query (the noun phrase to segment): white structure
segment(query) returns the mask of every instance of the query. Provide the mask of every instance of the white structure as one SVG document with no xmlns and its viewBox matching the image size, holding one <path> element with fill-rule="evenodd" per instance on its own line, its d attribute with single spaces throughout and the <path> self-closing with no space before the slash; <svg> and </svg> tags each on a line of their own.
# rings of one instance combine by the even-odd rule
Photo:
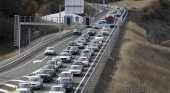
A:
<svg viewBox="0 0 170 93">
<path fill-rule="evenodd" d="M 59 23 L 59 13 L 55 13 L 57 14 L 52 14 L 45 16 L 42 17 L 42 19 L 49 21 L 50 21 L 54 22 Z M 79 17 L 79 23 L 83 22 L 83 17 L 80 16 L 75 14 L 67 14 L 66 15 L 65 11 L 62 11 L 61 14 L 61 23 L 65 22 L 64 21 L 64 16 L 70 16 L 71 15 L 73 18 L 73 22 L 76 22 L 75 18 L 78 17 Z"/>
</svg>

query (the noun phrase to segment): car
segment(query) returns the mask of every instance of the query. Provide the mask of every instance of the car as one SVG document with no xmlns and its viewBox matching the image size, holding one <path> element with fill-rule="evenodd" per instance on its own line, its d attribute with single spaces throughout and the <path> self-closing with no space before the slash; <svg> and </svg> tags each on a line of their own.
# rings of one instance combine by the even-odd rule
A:
<svg viewBox="0 0 170 93">
<path fill-rule="evenodd" d="M 74 41 L 70 41 L 68 44 L 68 46 L 78 46 L 76 42 Z"/>
<path fill-rule="evenodd" d="M 53 79 L 53 74 L 51 73 L 50 69 L 40 69 L 37 73 L 37 75 L 41 77 L 43 80 L 44 81 L 52 81 Z"/>
<path fill-rule="evenodd" d="M 73 54 L 78 55 L 80 51 L 79 50 L 78 46 L 69 46 L 64 50 L 68 50 L 71 51 L 72 56 Z"/>
<path fill-rule="evenodd" d="M 78 40 L 74 41 L 76 42 L 79 48 L 79 49 L 83 49 L 84 48 L 84 44 L 82 40 Z"/>
<path fill-rule="evenodd" d="M 74 80 L 73 74 L 69 71 L 62 71 L 58 76 L 58 77 L 55 82 L 59 83 L 57 82 L 63 77 L 68 77 L 72 79 L 73 82 Z"/>
<path fill-rule="evenodd" d="M 68 77 L 62 77 L 58 82 L 58 84 L 63 84 L 66 89 L 67 92 L 71 92 L 73 89 L 73 83 L 74 83 L 72 79 Z"/>
<path fill-rule="evenodd" d="M 110 30 L 110 26 L 103 26 L 102 31 L 103 29 Z"/>
<path fill-rule="evenodd" d="M 54 65 L 52 64 L 47 64 L 45 65 L 41 68 L 46 69 L 50 69 L 51 70 L 51 74 L 52 72 L 54 77 L 56 74 L 56 69 Z"/>
<path fill-rule="evenodd" d="M 81 35 L 81 33 L 80 29 L 74 29 L 73 31 L 73 35 Z"/>
<path fill-rule="evenodd" d="M 48 65 L 49 64 L 55 65 L 54 66 L 57 72 L 59 69 L 59 67 L 57 61 L 53 60 L 49 60 L 45 63 Z"/>
<path fill-rule="evenodd" d="M 94 29 L 91 29 L 91 28 L 87 30 L 87 32 L 89 35 L 90 36 L 94 36 L 95 34 L 95 33 Z"/>
<path fill-rule="evenodd" d="M 34 92 L 30 92 L 28 88 L 21 88 L 14 90 L 17 92 L 9 92 L 12 93 L 32 93 Z M 8 92 L 7 91 L 7 93 L 8 93 Z"/>
<path fill-rule="evenodd" d="M 99 29 L 99 26 L 93 26 L 94 29 Z"/>
<path fill-rule="evenodd" d="M 30 83 L 31 83 L 31 84 L 34 90 L 35 89 L 41 89 L 43 86 L 43 79 L 39 76 L 30 76 L 27 82 Z"/>
<path fill-rule="evenodd" d="M 89 43 L 91 44 L 95 44 L 99 46 L 99 49 L 102 44 L 102 40 L 100 40 L 97 38 L 98 39 L 94 39 Z"/>
<path fill-rule="evenodd" d="M 104 39 L 104 38 L 102 34 L 98 34 L 96 35 L 94 40 L 101 41 L 103 42 L 104 41 L 103 39 Z M 101 43 L 101 42 L 100 42 Z M 101 44 L 100 44 L 101 45 Z"/>
<path fill-rule="evenodd" d="M 16 90 L 23 90 L 28 91 L 25 93 L 33 93 L 33 85 L 32 87 L 31 83 L 25 82 L 23 83 L 19 83 L 17 87 L 16 86 Z"/>
<path fill-rule="evenodd" d="M 75 58 L 74 62 L 75 61 L 79 61 L 83 62 L 84 66 L 89 66 L 89 59 L 87 57 L 83 56 Z"/>
<path fill-rule="evenodd" d="M 106 20 L 104 18 L 102 21 L 101 19 L 98 23 L 98 24 L 102 24 L 106 23 Z"/>
<path fill-rule="evenodd" d="M 78 65 L 72 65 L 69 67 L 69 71 L 74 75 L 82 75 L 82 67 Z"/>
<path fill-rule="evenodd" d="M 109 35 L 109 30 L 107 29 L 102 29 L 102 30 L 101 34 L 104 35 Z"/>
<path fill-rule="evenodd" d="M 82 68 L 82 72 L 84 69 L 84 63 L 81 61 L 75 61 L 70 65 L 78 65 Z"/>
<path fill-rule="evenodd" d="M 94 56 L 94 49 L 89 47 L 86 47 L 86 49 L 90 50 L 91 54 L 91 56 Z"/>
<path fill-rule="evenodd" d="M 66 89 L 63 84 L 56 84 L 58 85 L 53 85 L 48 92 L 45 93 L 66 93 Z"/>
<path fill-rule="evenodd" d="M 99 50 L 99 46 L 95 44 L 91 44 L 89 45 L 85 48 L 90 48 L 94 50 L 94 52 L 98 52 Z"/>
<path fill-rule="evenodd" d="M 55 60 L 57 63 L 58 67 L 62 67 L 62 63 L 63 63 L 61 59 L 57 57 L 54 57 L 50 60 Z"/>
<path fill-rule="evenodd" d="M 90 49 L 84 49 L 83 51 L 82 49 L 81 55 L 84 53 L 88 53 L 91 57 L 93 55 Z"/>
<path fill-rule="evenodd" d="M 81 53 L 81 56 L 86 56 L 84 57 L 88 58 L 89 62 L 91 61 L 91 55 L 88 53 Z"/>
<path fill-rule="evenodd" d="M 115 13 L 117 12 L 117 9 L 112 9 L 112 12 Z"/>
<path fill-rule="evenodd" d="M 84 46 L 86 43 L 86 39 L 84 37 L 80 37 L 75 41 L 81 40 Z"/>
<path fill-rule="evenodd" d="M 116 17 L 119 17 L 123 14 L 122 13 L 121 11 L 117 11 L 116 15 L 115 13 Z"/>
<path fill-rule="evenodd" d="M 84 33 L 80 36 L 85 38 L 88 43 L 89 39 L 89 34 L 85 33 Z"/>
<path fill-rule="evenodd" d="M 46 55 L 52 54 L 55 55 L 56 53 L 56 49 L 55 51 L 54 47 L 47 47 L 44 53 Z"/>
<path fill-rule="evenodd" d="M 59 58 L 63 61 L 61 62 L 71 62 L 72 56 L 72 55 L 66 52 L 63 52 L 59 54 Z"/>
</svg>

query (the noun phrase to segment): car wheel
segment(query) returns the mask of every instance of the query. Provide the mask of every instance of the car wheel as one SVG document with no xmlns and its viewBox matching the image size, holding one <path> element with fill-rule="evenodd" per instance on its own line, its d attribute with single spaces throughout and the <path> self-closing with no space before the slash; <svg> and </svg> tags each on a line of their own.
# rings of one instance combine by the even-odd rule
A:
<svg viewBox="0 0 170 93">
<path fill-rule="evenodd" d="M 43 88 L 43 83 L 41 87 Z"/>
<path fill-rule="evenodd" d="M 62 63 L 61 66 L 59 67 L 62 67 Z"/>
</svg>

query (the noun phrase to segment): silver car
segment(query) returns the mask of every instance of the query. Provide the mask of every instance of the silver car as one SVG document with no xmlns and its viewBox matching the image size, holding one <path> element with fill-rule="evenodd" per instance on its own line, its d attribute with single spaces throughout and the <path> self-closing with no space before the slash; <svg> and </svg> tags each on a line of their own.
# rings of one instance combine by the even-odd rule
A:
<svg viewBox="0 0 170 93">
<path fill-rule="evenodd" d="M 53 85 L 49 91 L 45 93 L 66 93 L 66 90 L 63 84 L 56 84 L 58 85 Z"/>
<path fill-rule="evenodd" d="M 82 67 L 79 65 L 72 65 L 69 67 L 69 71 L 72 73 L 74 74 L 72 75 L 82 75 Z"/>
<path fill-rule="evenodd" d="M 48 60 L 46 64 L 48 64 L 46 65 L 50 64 L 54 65 L 57 72 L 59 69 L 59 67 L 57 61 L 53 60 L 49 60 L 49 62 Z"/>
<path fill-rule="evenodd" d="M 16 90 L 20 91 L 21 90 L 25 90 L 29 93 L 33 93 L 33 85 L 32 87 L 31 83 L 25 82 L 23 83 L 19 83 L 17 87 L 16 86 Z"/>
<path fill-rule="evenodd" d="M 59 80 L 63 77 L 68 77 L 72 79 L 74 82 L 74 78 L 72 73 L 68 71 L 62 71 L 58 76 L 58 77 L 55 82 L 61 81 Z"/>
<path fill-rule="evenodd" d="M 84 49 L 84 44 L 82 40 L 76 40 L 75 42 L 77 43 L 78 47 L 82 49 L 83 47 Z"/>
<path fill-rule="evenodd" d="M 62 63 L 63 63 L 61 59 L 57 57 L 54 57 L 50 60 L 55 60 L 57 63 L 58 67 L 62 67 Z"/>
<path fill-rule="evenodd" d="M 84 68 L 84 63 L 81 61 L 75 61 L 71 64 L 74 65 L 79 65 L 82 69 L 83 72 Z"/>
<path fill-rule="evenodd" d="M 43 79 L 39 76 L 31 76 L 30 78 L 29 76 L 28 82 L 31 83 L 32 87 L 35 89 L 39 89 L 43 87 Z"/>
</svg>

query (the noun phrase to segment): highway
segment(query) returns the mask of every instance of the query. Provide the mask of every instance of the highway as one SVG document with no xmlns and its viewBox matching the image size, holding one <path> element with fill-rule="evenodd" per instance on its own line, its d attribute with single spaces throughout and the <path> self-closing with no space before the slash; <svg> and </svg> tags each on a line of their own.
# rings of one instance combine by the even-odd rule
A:
<svg viewBox="0 0 170 93">
<path fill-rule="evenodd" d="M 14 91 L 16 86 L 19 84 L 17 83 L 25 82 L 28 80 L 29 76 L 31 76 L 36 75 L 38 70 L 43 66 L 45 65 L 48 60 L 51 60 L 51 58 L 56 56 L 57 55 L 51 56 L 45 56 L 44 53 L 43 53 L 47 46 L 54 46 L 57 52 L 55 53 L 59 54 L 66 48 L 68 43 L 75 40 L 79 37 L 81 36 L 77 35 L 68 35 L 68 36 L 55 41 L 55 42 L 50 43 L 50 45 L 45 46 L 34 53 L 18 64 L 13 66 L 14 67 L 9 68 L 6 70 L 0 72 L 0 82 L 3 82 L 3 85 L 0 85 L 0 93 L 4 93 L 7 91 Z M 93 68 L 98 61 L 98 60 L 100 56 L 101 52 L 95 52 L 95 56 L 92 56 L 92 59 L 89 67 L 85 67 L 82 75 L 80 76 L 76 76 L 74 79 L 74 88 L 72 92 L 69 93 L 80 93 L 82 88 L 93 69 Z M 34 90 L 34 93 L 43 93 L 51 88 L 52 85 L 56 84 L 55 81 L 56 80 L 58 76 L 57 76 L 55 76 L 51 82 L 44 82 L 44 86 L 42 89 L 38 90 Z M 57 75 L 62 71 L 67 70 L 70 65 L 73 61 L 75 57 L 80 56 L 78 55 L 73 55 L 72 62 L 70 63 L 63 63 L 63 67 L 61 67 L 57 73 Z M 104 36 L 104 40 L 105 42 L 108 37 L 109 36 Z M 90 40 L 92 40 L 94 37 L 95 36 L 90 36 Z M 88 30 L 86 29 L 85 29 L 81 32 L 85 32 Z M 97 32 L 98 32 L 102 29 L 98 29 Z M 81 51 L 84 49 L 80 49 Z M 88 41 L 87 46 L 89 43 Z M 103 44 L 105 43 L 104 41 Z M 103 47 L 104 49 L 104 46 Z"/>
</svg>

